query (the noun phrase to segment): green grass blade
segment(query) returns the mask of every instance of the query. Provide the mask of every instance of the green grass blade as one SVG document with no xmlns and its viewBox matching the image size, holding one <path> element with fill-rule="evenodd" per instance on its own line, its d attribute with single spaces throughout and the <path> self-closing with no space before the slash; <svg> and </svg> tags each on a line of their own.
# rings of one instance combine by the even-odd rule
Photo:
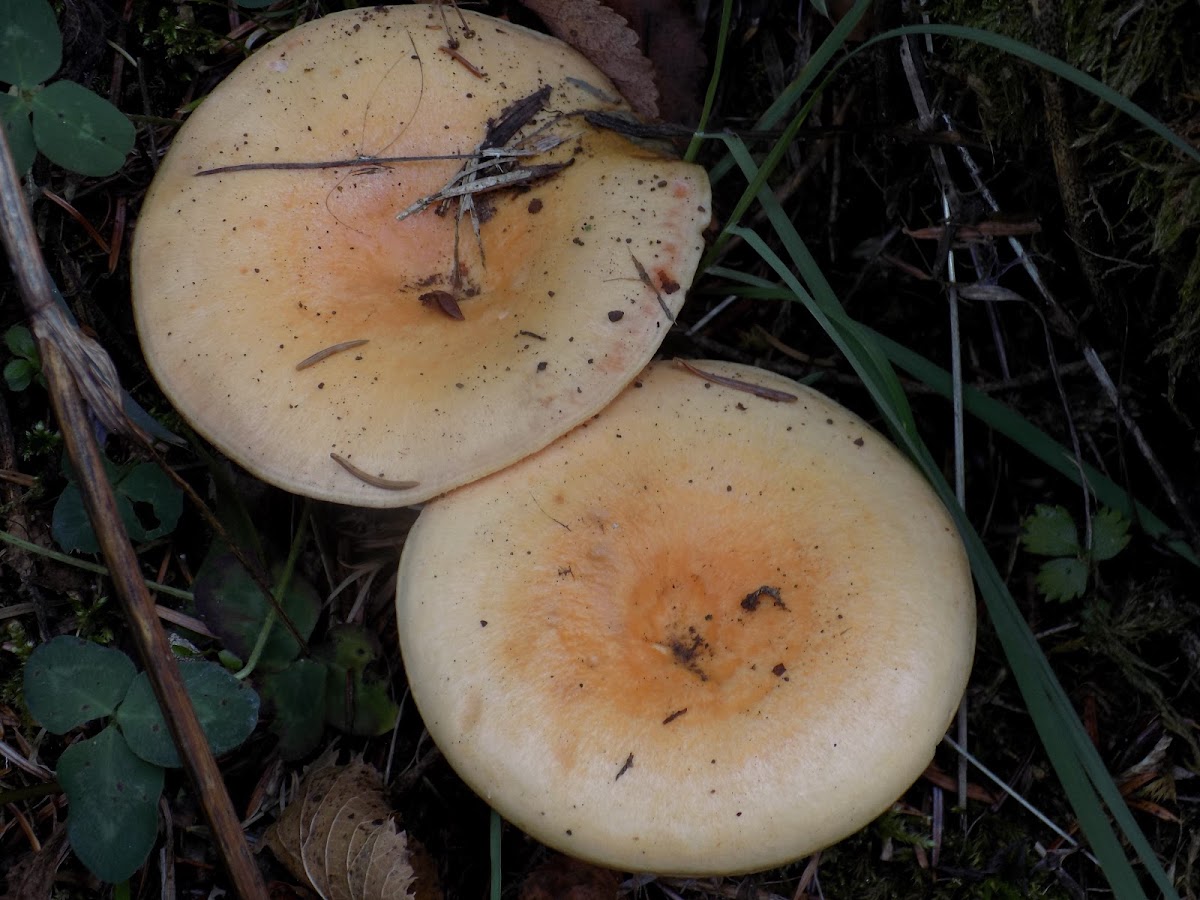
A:
<svg viewBox="0 0 1200 900">
<path fill-rule="evenodd" d="M 845 314 L 835 293 L 771 191 L 761 188 L 756 196 L 791 261 L 791 268 L 754 232 L 737 226 L 727 230 L 745 240 L 825 329 L 859 375 L 892 433 L 927 477 L 954 518 L 961 533 L 985 604 L 1036 728 L 1081 827 L 1117 898 L 1147 897 L 1105 812 L 1105 804 L 1164 896 L 1174 899 L 1178 896 L 1124 802 L 1063 689 L 976 532 L 957 503 L 951 489 L 917 431 L 900 383 L 877 340 L 860 324 Z M 759 173 L 747 150 L 735 137 L 724 141 L 750 184 Z M 792 267 L 804 278 L 809 290 L 793 274 Z"/>
<path fill-rule="evenodd" d="M 899 27 L 880 34 L 863 43 L 853 52 L 859 52 L 879 42 L 909 35 L 927 34 L 949 37 L 987 45 L 1037 66 L 1089 92 L 1123 112 L 1156 135 L 1196 161 L 1200 161 L 1200 149 L 1192 145 L 1140 106 L 1106 84 L 1053 56 L 1015 39 L 981 29 L 965 26 L 929 24 Z"/>
<path fill-rule="evenodd" d="M 694 162 L 704 137 L 699 133 L 704 131 L 711 114 L 720 80 L 731 23 L 733 0 L 723 0 L 716 53 L 713 70 L 706 93 L 696 133 L 692 138 L 684 155 L 684 162 Z"/>
<path fill-rule="evenodd" d="M 1151 511 L 1101 472 L 1085 462 L 1077 465 L 1070 451 L 1025 418 L 983 392 L 965 386 L 964 401 L 967 410 L 996 431 L 1008 437 L 1049 466 L 1077 483 L 1084 482 L 1101 503 L 1119 511 L 1125 516 L 1137 522 L 1149 537 L 1160 540 L 1175 553 L 1193 565 L 1200 566 L 1200 560 L 1187 542 L 1173 535 L 1178 534 Z M 889 338 L 867 329 L 893 364 L 907 372 L 943 396 L 950 397 L 950 376 L 948 372 L 916 353 Z"/>
<path fill-rule="evenodd" d="M 775 126 L 799 100 L 822 74 L 833 58 L 843 47 L 847 38 L 873 4 L 873 0 L 856 0 L 855 4 L 837 24 L 803 67 L 795 79 L 784 89 L 763 114 L 755 125 L 756 129 L 769 129 Z M 715 165 L 710 172 L 710 180 L 714 185 L 734 168 L 735 163 L 732 157 L 726 157 Z M 803 121 L 803 114 L 797 118 Z"/>
<path fill-rule="evenodd" d="M 1195 147 L 1140 106 L 1101 81 L 1050 55 L 1018 40 L 984 30 L 966 26 L 931 24 L 904 26 L 881 33 L 862 43 L 840 59 L 824 74 L 825 68 L 844 44 L 847 36 L 870 7 L 872 0 L 857 0 L 854 6 L 832 31 L 794 80 L 780 94 L 759 119 L 754 128 L 764 130 L 776 126 L 788 111 L 797 105 L 806 92 L 821 79 L 814 96 L 850 58 L 882 42 L 904 36 L 925 34 L 949 37 L 983 44 L 1005 52 L 1048 71 L 1109 103 L 1194 160 L 1200 161 L 1200 148 Z M 710 170 L 710 179 L 715 184 L 734 168 L 735 160 L 728 155 Z M 814 100 L 811 96 L 789 127 L 792 132 L 807 115 L 807 110 Z M 774 167 L 764 160 L 763 168 L 768 176 Z"/>
<path fill-rule="evenodd" d="M 491 867 L 490 871 L 489 890 L 490 900 L 501 900 L 502 890 L 502 861 L 501 854 L 502 820 L 499 814 L 493 808 L 490 812 L 489 827 L 489 851 Z"/>
<path fill-rule="evenodd" d="M 859 358 L 853 341 L 814 304 L 804 303 L 824 327 L 834 326 L 830 334 L 859 374 L 891 430 L 925 474 L 953 516 L 966 545 L 970 561 L 992 621 L 1043 744 L 1094 854 L 1099 858 L 1106 878 L 1118 898 L 1146 898 L 1145 894 L 1103 809 L 1102 795 L 1153 878 L 1167 897 L 1177 897 L 1166 875 L 1126 807 L 1076 713 L 974 529 L 956 503 L 953 492 L 922 441 L 913 435 L 908 407 L 898 410 L 879 400 L 889 393 L 878 381 L 874 360 Z M 784 264 L 756 234 L 738 228 L 738 232 L 787 283 L 795 280 Z M 802 290 L 795 292 L 800 302 L 805 302 Z"/>
<path fill-rule="evenodd" d="M 1179 532 L 1103 473 L 1086 462 L 1076 463 L 1068 449 L 1012 409 L 979 390 L 964 385 L 964 408 L 969 413 L 1075 483 L 1087 486 L 1101 503 L 1117 510 L 1140 526 L 1147 536 L 1158 541 L 1189 563 L 1200 568 L 1200 558 L 1186 541 L 1177 536 Z M 914 351 L 867 326 L 861 326 L 877 344 L 891 363 L 946 398 L 951 396 L 951 376 L 948 372 Z M 792 291 L 774 282 L 724 267 L 712 267 L 708 274 L 746 286 L 736 291 L 738 295 L 746 298 L 795 301 L 797 297 Z"/>
</svg>

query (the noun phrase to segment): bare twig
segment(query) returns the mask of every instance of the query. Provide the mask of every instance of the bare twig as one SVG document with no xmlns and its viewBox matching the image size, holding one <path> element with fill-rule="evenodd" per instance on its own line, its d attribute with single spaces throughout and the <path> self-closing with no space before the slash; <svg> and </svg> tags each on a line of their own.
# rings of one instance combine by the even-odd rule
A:
<svg viewBox="0 0 1200 900">
<path fill-rule="evenodd" d="M 63 310 L 53 301 L 51 284 L 20 189 L 19 177 L 13 165 L 6 137 L 0 128 L 0 225 L 4 245 L 36 334 L 52 401 L 89 515 L 148 676 L 211 829 L 218 852 L 227 867 L 236 893 L 247 900 L 265 900 L 267 893 L 215 761 L 142 578 L 136 556 L 126 534 L 93 432 L 91 415 L 97 416 L 110 429 L 141 435 L 125 418 L 116 371 L 104 350 L 70 325 Z"/>
</svg>

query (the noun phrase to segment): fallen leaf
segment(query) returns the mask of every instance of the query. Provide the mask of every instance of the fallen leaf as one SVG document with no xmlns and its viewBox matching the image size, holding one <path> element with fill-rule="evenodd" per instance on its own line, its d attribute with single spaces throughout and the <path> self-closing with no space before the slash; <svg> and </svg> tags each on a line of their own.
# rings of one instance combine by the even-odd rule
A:
<svg viewBox="0 0 1200 900">
<path fill-rule="evenodd" d="M 386 820 L 380 822 L 378 827 L 374 827 L 370 832 L 364 844 L 362 845 L 348 869 L 348 881 L 351 886 L 352 897 L 363 898 L 370 864 L 375 847 L 381 835 L 385 833 Z"/>
<path fill-rule="evenodd" d="M 360 847 L 371 829 L 379 829 L 388 817 L 390 811 L 378 793 L 363 793 L 350 796 L 341 806 L 330 825 L 325 847 L 325 868 L 328 873 L 331 895 L 338 900 L 351 899 L 358 884 L 351 881 L 350 868 L 353 857 L 351 847 L 361 831 Z"/>
<path fill-rule="evenodd" d="M 334 900 L 349 900 L 352 892 L 348 883 L 345 856 L 351 836 L 357 825 L 357 813 L 353 819 L 342 819 L 340 827 L 334 827 L 344 807 L 352 800 L 368 806 L 368 816 L 387 815 L 387 808 L 382 799 L 382 782 L 376 769 L 359 762 L 353 762 L 343 768 L 330 784 L 324 798 L 317 807 L 309 828 L 308 839 L 302 846 L 301 858 L 311 881 L 321 894 Z M 331 860 L 330 847 L 341 850 L 341 859 Z"/>
<path fill-rule="evenodd" d="M 7 873 L 8 889 L 0 900 L 51 900 L 55 876 L 70 849 L 66 836 L 65 825 L 60 824 L 51 837 L 44 843 L 39 851 L 26 854 L 15 861 Z"/>
<path fill-rule="evenodd" d="M 659 95 L 658 110 L 662 120 L 690 125 L 696 124 L 700 112 L 701 83 L 707 61 L 703 48 L 701 28 L 677 0 L 606 0 L 606 4 L 627 20 L 628 25 L 638 36 L 640 49 L 652 62 Z"/>
<path fill-rule="evenodd" d="M 423 852 L 414 841 L 411 845 L 405 833 L 397 830 L 384 796 L 382 779 L 376 769 L 356 759 L 346 766 L 335 766 L 329 753 L 307 769 L 294 799 L 265 836 L 265 843 L 296 878 L 309 885 L 324 900 L 393 900 L 404 897 L 416 900 L 442 900 L 434 866 L 422 864 Z"/>
<path fill-rule="evenodd" d="M 406 835 L 396 830 L 394 821 L 388 820 L 380 831 L 372 852 L 364 886 L 363 900 L 373 900 L 377 898 L 410 897 L 408 889 L 413 884 L 414 874 L 408 859 L 409 854 Z M 403 885 L 403 893 L 388 893 L 389 880 L 394 892 L 399 884 Z"/>
<path fill-rule="evenodd" d="M 624 97 L 638 114 L 651 120 L 658 117 L 658 90 L 655 84 L 653 65 L 638 47 L 638 36 L 628 25 L 625 18 L 598 0 L 520 0 L 524 5 L 540 17 L 552 34 L 576 49 L 610 78 Z"/>
</svg>

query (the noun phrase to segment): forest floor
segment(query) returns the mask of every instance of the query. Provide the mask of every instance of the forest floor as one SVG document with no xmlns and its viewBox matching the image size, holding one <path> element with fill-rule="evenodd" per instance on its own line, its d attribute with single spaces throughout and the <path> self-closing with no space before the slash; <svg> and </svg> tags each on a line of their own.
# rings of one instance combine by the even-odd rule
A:
<svg viewBox="0 0 1200 900">
<path fill-rule="evenodd" d="M 768 184 L 851 317 L 948 370 L 957 344 L 964 382 L 1006 407 L 1103 474 L 1167 524 L 1164 532 L 1116 512 L 1021 445 L 968 414 L 963 425 L 965 509 L 1155 853 L 1182 897 L 1200 897 L 1200 531 L 1200 166 L 1080 89 L 1043 78 L 1035 68 L 982 45 L 921 38 L 883 41 L 852 57 L 824 87 Z M 66 43 L 60 77 L 82 82 L 135 119 L 137 145 L 114 176 L 75 176 L 39 156 L 25 182 L 46 264 L 76 318 L 107 349 L 132 397 L 173 431 L 185 426 L 157 389 L 141 356 L 130 303 L 129 248 L 140 205 L 179 123 L 256 45 L 316 15 L 344 8 L 333 0 L 275 4 L 266 12 L 209 2 L 67 0 L 55 4 Z M 571 865 L 511 826 L 501 832 L 504 897 L 774 898 L 1081 897 L 1106 893 L 1098 866 L 972 765 L 966 769 L 967 806 L 958 807 L 958 756 L 943 745 L 926 773 L 882 818 L 820 854 L 767 873 L 712 879 L 647 878 Z M 376 515 L 316 503 L 296 567 L 322 598 L 314 642 L 349 620 L 378 637 L 381 681 L 401 712 L 396 731 L 368 738 L 327 729 L 320 739 L 389 772 L 388 796 L 401 826 L 426 846 L 447 898 L 486 898 L 491 877 L 490 812 L 437 753 L 407 695 L 394 625 L 395 568 L 411 512 Z M 929 21 L 979 26 L 1041 46 L 1130 96 L 1194 147 L 1200 142 L 1200 9 L 1193 3 L 1122 4 L 1105 0 L 1042 0 L 1043 19 L 1022 5 L 935 0 L 921 7 Z M 137 654 L 110 581 L 27 549 L 8 547 L 0 558 L 0 738 L 12 752 L 52 769 L 65 747 L 95 725 L 58 736 L 39 730 L 23 701 L 22 667 L 36 645 L 71 633 Z M 858 375 L 802 305 L 743 296 L 729 277 L 700 271 L 661 355 L 751 363 L 811 384 L 887 431 Z M 965 700 L 970 752 L 1049 821 L 1077 837 L 1077 820 L 1038 736 L 994 628 L 981 604 L 975 667 Z M 807 62 L 833 26 L 806 3 L 738 2 L 709 128 L 747 133 Z M 63 551 L 53 516 L 69 486 L 48 393 L 37 379 L 0 388 L 0 442 L 4 529 L 48 550 Z M 721 3 L 681 11 L 667 0 L 628 4 L 661 69 L 664 119 L 694 125 L 717 49 Z M 0 757 L 0 874 L 49 840 L 70 812 L 61 793 L 26 792 L 40 777 Z M 279 787 L 301 763 L 281 760 L 277 736 L 261 727 L 221 765 L 253 843 L 277 813 Z M 153 534 L 159 495 L 132 497 L 153 536 L 137 544 L 146 577 L 187 591 L 214 538 L 208 523 L 188 505 L 169 533 Z M 163 814 L 173 818 L 176 895 L 205 897 L 225 883 L 182 774 L 168 772 Z M 1066 586 L 1022 540 L 1040 505 L 1068 532 L 1116 531 L 1112 553 L 1065 553 L 1082 577 Z M 230 475 L 264 546 L 289 548 L 302 515 L 298 499 L 240 473 Z M 956 470 L 952 404 L 911 373 L 901 373 L 920 432 L 952 484 Z M 214 471 L 229 472 L 196 440 L 168 454 L 169 464 L 207 498 Z M 70 856 L 43 883 L 58 898 L 113 895 Z M 743 240 L 724 246 L 718 266 L 775 282 L 774 274 Z M 919 20 L 895 3 L 878 2 L 856 39 Z M 0 275 L 0 334 L 26 322 L 15 283 Z M 746 184 L 733 172 L 714 185 L 715 225 L 725 222 Z M 275 897 L 308 895 L 266 851 L 258 858 Z M 124 896 L 160 897 L 156 854 Z M 122 471 L 144 460 L 136 446 L 112 437 L 106 451 Z M 492 0 L 479 9 L 541 28 L 518 3 Z M 779 247 L 755 206 L 742 221 Z M 725 147 L 708 142 L 697 161 L 717 166 Z M 956 187 L 949 221 L 943 203 L 946 181 Z M 919 105 L 931 109 L 936 126 L 921 128 Z M 190 634 L 210 659 L 218 648 Z"/>
</svg>

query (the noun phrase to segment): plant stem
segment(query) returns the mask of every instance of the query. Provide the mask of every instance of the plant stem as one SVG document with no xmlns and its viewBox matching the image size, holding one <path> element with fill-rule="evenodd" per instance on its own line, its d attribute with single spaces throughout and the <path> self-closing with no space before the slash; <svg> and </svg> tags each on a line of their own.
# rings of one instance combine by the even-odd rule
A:
<svg viewBox="0 0 1200 900">
<path fill-rule="evenodd" d="M 302 510 L 299 524 L 291 545 L 289 555 L 273 589 L 272 594 L 276 602 L 268 611 L 249 658 L 241 670 L 234 675 L 240 680 L 247 678 L 257 666 L 268 637 L 276 622 L 276 608 L 282 608 L 283 597 L 287 589 L 294 571 L 309 518 L 311 501 L 306 498 Z"/>
<path fill-rule="evenodd" d="M 84 560 L 78 559 L 24 540 L 6 531 L 0 530 L 0 540 L 25 551 L 76 568 L 104 576 L 110 576 L 109 570 L 104 566 Z M 149 590 L 190 602 L 194 598 L 191 592 L 170 586 L 148 579 L 142 579 Z"/>
</svg>

